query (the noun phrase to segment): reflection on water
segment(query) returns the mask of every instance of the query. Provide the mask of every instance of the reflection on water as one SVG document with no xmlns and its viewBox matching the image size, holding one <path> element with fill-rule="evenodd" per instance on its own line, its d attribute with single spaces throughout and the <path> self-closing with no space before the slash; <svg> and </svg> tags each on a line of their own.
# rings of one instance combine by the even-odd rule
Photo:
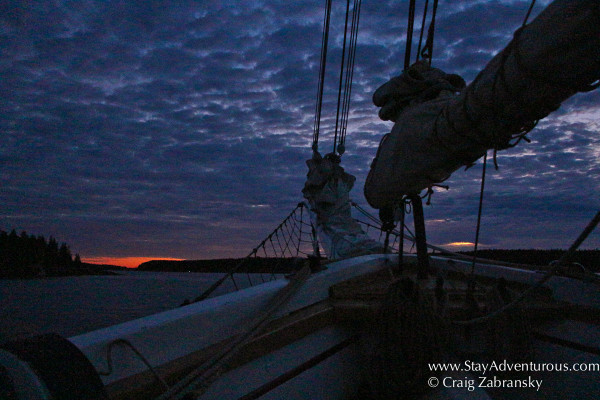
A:
<svg viewBox="0 0 600 400">
<path fill-rule="evenodd" d="M 123 271 L 120 276 L 98 276 L 68 277 L 27 280 L 0 280 L 0 341 L 22 336 L 53 332 L 68 337 L 174 308 L 180 305 L 186 298 L 192 300 L 223 274 L 184 273 Z M 235 289 L 232 281 L 228 280 L 213 295 L 223 294 Z M 244 287 L 249 285 L 247 276 L 236 277 L 237 286 Z M 254 284 L 261 282 L 260 278 L 252 277 Z"/>
</svg>

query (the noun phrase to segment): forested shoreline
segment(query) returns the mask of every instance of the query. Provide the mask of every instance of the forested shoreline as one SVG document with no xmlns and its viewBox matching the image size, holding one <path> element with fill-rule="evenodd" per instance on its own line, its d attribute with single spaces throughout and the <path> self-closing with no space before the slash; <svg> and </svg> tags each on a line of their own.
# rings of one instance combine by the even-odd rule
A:
<svg viewBox="0 0 600 400">
<path fill-rule="evenodd" d="M 106 267 L 98 266 L 82 262 L 78 253 L 73 256 L 68 245 L 64 242 L 59 245 L 57 240 L 51 236 L 47 239 L 41 235 L 29 235 L 24 231 L 19 234 L 13 229 L 10 233 L 0 230 L 0 278 L 8 279 L 19 278 L 35 278 L 76 275 L 107 274 Z"/>
</svg>

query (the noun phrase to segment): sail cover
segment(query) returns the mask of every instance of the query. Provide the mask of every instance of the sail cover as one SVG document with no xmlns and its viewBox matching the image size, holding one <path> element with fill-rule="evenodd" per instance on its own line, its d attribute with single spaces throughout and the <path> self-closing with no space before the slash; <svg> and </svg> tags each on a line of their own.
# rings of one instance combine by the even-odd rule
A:
<svg viewBox="0 0 600 400">
<path fill-rule="evenodd" d="M 506 48 L 492 59 L 469 86 L 462 90 L 459 78 L 421 64 L 414 65 L 398 77 L 392 79 L 377 90 L 374 96 L 374 103 L 381 108 L 380 118 L 395 121 L 394 129 L 382 140 L 365 184 L 364 193 L 369 203 L 376 208 L 393 207 L 403 196 L 415 194 L 446 179 L 461 166 L 470 165 L 490 149 L 500 150 L 509 147 L 519 135 L 531 129 L 537 121 L 558 108 L 562 102 L 578 92 L 596 88 L 592 84 L 600 78 L 600 2 L 596 0 L 555 0 L 533 22 L 516 32 L 514 38 Z"/>
<path fill-rule="evenodd" d="M 369 238 L 356 221 L 351 217 L 351 206 L 349 193 L 353 186 L 356 178 L 346 172 L 339 164 L 339 157 L 331 154 L 322 157 L 318 152 L 314 152 L 312 158 L 307 163 L 309 170 L 303 192 L 304 197 L 308 200 L 319 239 L 329 259 L 342 259 L 365 254 L 377 253 L 383 251 L 381 244 Z"/>
</svg>

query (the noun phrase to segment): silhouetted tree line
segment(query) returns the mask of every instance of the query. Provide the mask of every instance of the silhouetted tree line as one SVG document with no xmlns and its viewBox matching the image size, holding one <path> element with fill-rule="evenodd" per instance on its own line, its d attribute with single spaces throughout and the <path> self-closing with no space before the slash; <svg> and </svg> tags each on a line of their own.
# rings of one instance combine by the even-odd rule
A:
<svg viewBox="0 0 600 400">
<path fill-rule="evenodd" d="M 42 236 L 29 235 L 24 231 L 18 236 L 14 229 L 9 233 L 0 230 L 0 278 L 26 278 L 44 276 L 52 276 L 75 275 L 83 272 L 84 267 L 78 254 L 73 257 L 68 246 L 64 242 L 59 246 L 57 241 L 52 236 L 47 240 Z"/>
</svg>

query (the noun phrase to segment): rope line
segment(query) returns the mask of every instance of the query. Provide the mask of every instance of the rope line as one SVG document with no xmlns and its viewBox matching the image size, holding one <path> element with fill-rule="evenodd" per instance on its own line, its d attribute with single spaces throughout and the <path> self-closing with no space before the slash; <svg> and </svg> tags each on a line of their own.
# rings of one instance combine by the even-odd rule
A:
<svg viewBox="0 0 600 400">
<path fill-rule="evenodd" d="M 512 301 L 495 311 L 480 317 L 462 321 L 452 321 L 453 324 L 458 325 L 472 325 L 484 322 L 499 316 L 500 315 L 516 306 L 535 290 L 539 289 L 543 285 L 560 271 L 560 268 L 570 263 L 577 249 L 596 227 L 600 221 L 600 212 L 599 210 L 580 234 L 567 251 L 558 261 L 536 284 L 531 286 Z"/>
<path fill-rule="evenodd" d="M 473 258 L 471 268 L 469 285 L 469 289 L 473 292 L 475 288 L 474 284 L 475 266 L 477 258 L 477 254 L 480 232 L 481 224 L 481 220 L 483 205 L 483 200 L 485 185 L 486 174 L 487 158 L 487 151 L 483 158 L 482 174 L 481 181 L 479 200 L 478 213 L 477 217 L 476 232 L 474 246 Z"/>
<path fill-rule="evenodd" d="M 424 32 L 427 14 L 428 8 L 429 0 L 426 0 L 425 3 L 424 8 L 421 25 L 419 41 L 417 52 L 415 59 L 416 63 L 419 59 L 421 52 L 423 36 L 423 32 Z"/>
<path fill-rule="evenodd" d="M 462 321 L 450 321 L 454 324 L 459 325 L 472 325 L 488 321 L 515 307 L 532 292 L 539 288 L 560 271 L 561 267 L 567 265 L 572 261 L 576 251 L 578 248 L 597 226 L 600 222 L 600 210 L 596 214 L 562 257 L 558 261 L 538 282 L 523 292 L 511 302 L 500 308 L 486 315 L 468 320 Z M 467 261 L 472 262 L 476 260 L 480 262 L 497 262 L 493 260 L 488 260 L 462 255 L 431 244 L 427 244 L 428 248 L 438 251 L 443 254 Z M 375 220 L 377 219 L 371 215 L 355 203 L 351 203 L 354 207 L 370 219 Z M 380 226 L 376 226 L 366 222 L 356 219 L 360 224 L 380 230 Z M 589 279 L 589 277 L 583 277 L 580 279 L 585 280 L 597 285 L 600 285 L 599 279 Z M 457 269 L 451 268 L 456 272 L 463 273 L 468 279 L 471 275 Z M 413 235 L 406 238 L 413 243 L 413 248 L 415 240 Z M 399 231 L 395 230 L 391 233 L 395 235 L 400 235 Z M 408 227 L 404 227 L 409 231 Z"/>
<path fill-rule="evenodd" d="M 350 12 L 350 0 L 347 0 L 346 9 L 343 42 L 339 81 L 337 105 L 335 130 L 334 135 L 333 153 L 341 155 L 345 152 L 345 141 L 347 129 L 351 92 L 356 54 L 358 27 L 361 4 L 362 0 L 354 0 L 352 8 L 352 16 L 348 41 L 348 24 Z"/>
<path fill-rule="evenodd" d="M 169 386 L 164 380 L 156 371 L 149 362 L 144 356 L 129 340 L 123 339 L 116 339 L 108 344 L 106 357 L 107 363 L 107 371 L 97 371 L 99 375 L 106 376 L 110 376 L 114 371 L 113 363 L 112 358 L 112 351 L 115 346 L 120 344 L 125 346 L 132 350 L 137 357 L 143 362 L 148 369 L 166 390 L 169 390 Z"/>
<path fill-rule="evenodd" d="M 345 19 L 345 23 L 343 41 L 341 61 L 339 83 L 337 103 L 336 120 L 334 135 L 333 152 L 335 155 L 338 139 L 338 126 L 340 119 L 341 98 L 343 90 L 342 87 L 343 82 L 345 58 L 347 43 L 348 22 L 350 5 L 350 0 L 347 0 Z"/>
<path fill-rule="evenodd" d="M 259 259 L 259 251 L 269 263 L 271 279 L 277 279 L 276 273 L 285 262 L 290 263 L 294 258 L 311 255 L 310 251 L 314 246 L 311 231 L 303 228 L 305 226 L 313 226 L 302 219 L 307 218 L 303 212 L 304 203 L 299 203 L 293 211 L 263 240 L 244 258 L 240 260 L 226 273 L 218 279 L 214 283 L 192 302 L 186 300 L 183 304 L 185 305 L 206 299 L 229 279 L 232 283 L 235 291 L 245 288 L 235 279 L 235 274 L 245 273 L 248 284 L 252 286 L 265 281 L 263 275 L 264 269 L 260 269 L 260 279 L 252 279 L 252 269 L 261 261 L 255 261 L 254 265 L 250 261 Z"/>
<path fill-rule="evenodd" d="M 344 91 L 344 98 L 342 112 L 341 128 L 340 137 L 337 150 L 340 155 L 345 152 L 345 141 L 347 132 L 347 128 L 349 116 L 350 104 L 352 85 L 354 73 L 354 68 L 356 57 L 358 30 L 360 12 L 362 0 L 354 0 L 353 13 L 349 51 L 349 55 L 346 70 L 346 75 Z"/>
<path fill-rule="evenodd" d="M 528 20 L 535 5 L 536 1 L 537 0 L 532 0 L 530 4 L 529 8 L 524 18 L 523 25 L 522 23 L 523 28 L 526 24 L 527 25 Z"/>
<path fill-rule="evenodd" d="M 427 246 L 430 250 L 436 251 L 443 255 L 451 257 L 455 259 L 471 263 L 473 259 L 472 256 L 467 255 L 451 251 L 439 246 L 433 245 L 428 243 Z M 379 231 L 381 230 L 381 225 L 378 219 L 369 213 L 357 204 L 351 201 L 351 205 L 366 217 L 376 224 L 376 225 L 357 219 L 354 220 L 368 228 L 373 228 Z M 530 269 L 538 269 L 539 266 L 525 264 L 523 263 L 513 263 L 487 259 L 478 257 L 476 261 L 479 263 L 493 263 L 500 265 L 508 266 L 514 268 L 524 267 Z M 414 246 L 414 234 L 409 227 L 405 225 L 405 231 L 409 234 L 405 238 L 413 243 L 413 247 L 408 252 L 412 252 Z M 400 235 L 400 231 L 396 229 L 391 233 L 394 235 Z M 464 274 L 466 278 L 470 275 L 457 269 L 455 271 Z M 600 284 L 600 279 L 593 279 L 594 283 Z M 589 276 L 585 278 L 589 281 Z M 406 214 L 410 214 L 409 210 Z"/>
<path fill-rule="evenodd" d="M 248 343 L 262 330 L 280 308 L 287 303 L 290 299 L 304 283 L 311 273 L 309 267 L 304 267 L 294 275 L 286 286 L 279 290 L 267 304 L 263 310 L 251 320 L 246 329 L 239 335 L 220 352 L 193 370 L 171 387 L 164 393 L 154 400 L 183 399 L 190 395 L 197 397 L 203 393 L 209 386 L 214 381 L 225 371 L 227 363 Z"/>
<path fill-rule="evenodd" d="M 328 42 L 332 1 L 333 0 L 326 0 L 326 3 L 324 16 L 322 40 L 319 73 L 319 77 L 317 93 L 317 99 L 315 109 L 313 140 L 312 147 L 314 151 L 318 151 L 318 144 L 322 109 L 323 93 L 327 58 Z"/>
<path fill-rule="evenodd" d="M 435 24 L 438 4 L 438 0 L 434 0 L 433 5 L 432 15 L 432 19 L 429 26 L 428 33 L 425 45 L 422 50 L 420 56 L 428 60 L 429 65 L 431 66 L 431 62 L 433 57 L 433 49 L 435 29 Z"/>
<path fill-rule="evenodd" d="M 412 41 L 414 26 L 415 12 L 416 4 L 416 0 L 410 0 L 409 7 L 408 17 L 407 32 L 406 37 L 407 35 L 405 50 L 404 70 L 408 69 L 410 65 L 410 61 L 412 45 Z"/>
</svg>

